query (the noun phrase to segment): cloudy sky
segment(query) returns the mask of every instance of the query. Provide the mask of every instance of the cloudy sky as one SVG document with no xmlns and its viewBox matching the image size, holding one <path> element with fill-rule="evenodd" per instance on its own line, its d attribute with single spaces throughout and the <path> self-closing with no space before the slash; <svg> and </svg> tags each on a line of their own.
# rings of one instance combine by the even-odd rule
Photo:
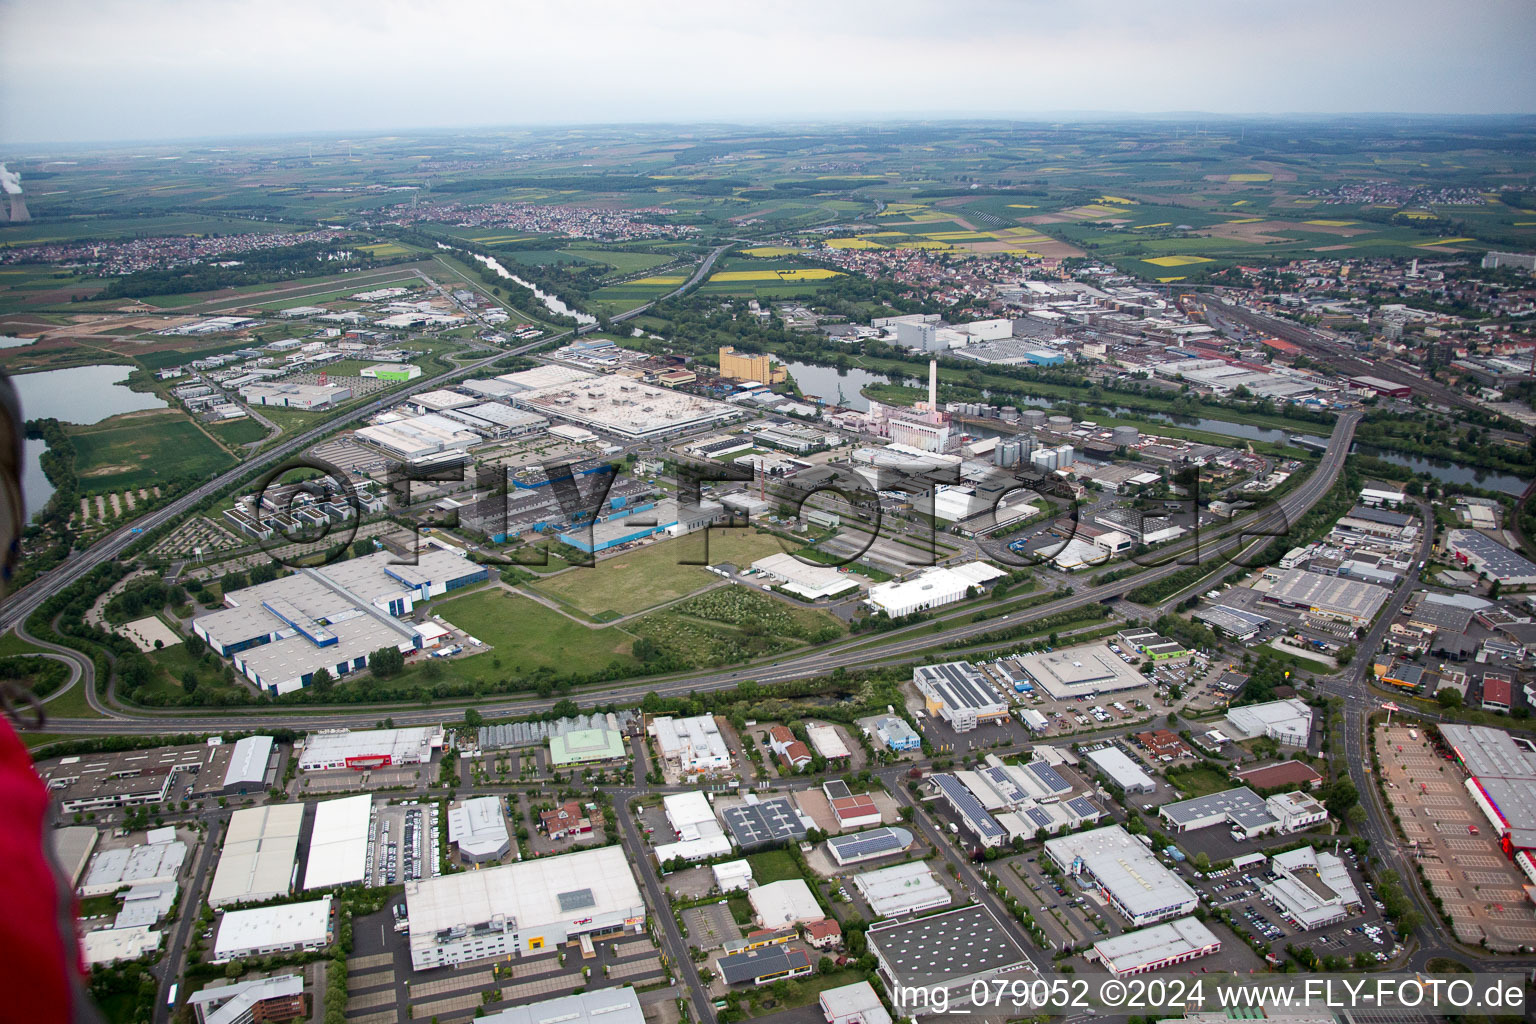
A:
<svg viewBox="0 0 1536 1024">
<path fill-rule="evenodd" d="M 1127 0 L 766 0 L 754 3 L 689 0 L 80 0 L 0 0 L 0 144 L 549 123 L 702 120 L 750 121 L 969 115 L 1020 117 L 1068 111 L 1261 113 L 1318 112 L 1526 113 L 1536 111 L 1536 3 L 1527 0 L 1325 0 L 1186 0 L 1177 4 Z"/>
</svg>

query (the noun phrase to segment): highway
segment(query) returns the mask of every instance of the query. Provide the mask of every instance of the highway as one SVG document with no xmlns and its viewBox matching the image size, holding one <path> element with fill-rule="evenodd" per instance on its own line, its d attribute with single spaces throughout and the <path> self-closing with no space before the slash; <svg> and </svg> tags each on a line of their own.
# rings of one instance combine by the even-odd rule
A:
<svg viewBox="0 0 1536 1024">
<path fill-rule="evenodd" d="M 1179 559 L 1111 583 L 1086 587 L 1068 596 L 976 623 L 969 608 L 882 635 L 879 647 L 868 647 L 873 637 L 862 635 L 807 653 L 759 665 L 666 678 L 644 677 L 616 682 L 574 695 L 587 705 L 598 705 L 629 700 L 650 690 L 665 696 L 733 687 L 746 680 L 768 683 L 827 674 L 837 668 L 856 669 L 899 662 L 941 644 L 978 636 L 1061 612 L 1120 597 L 1139 586 L 1174 575 L 1186 567 Z M 223 710 L 215 714 L 182 715 L 113 711 L 111 719 L 50 718 L 47 730 L 75 734 L 155 734 L 175 730 L 218 733 L 233 728 L 283 727 L 300 723 L 307 728 L 349 727 L 378 721 L 379 707 L 329 709 L 298 706 L 283 709 Z M 1329 491 L 1342 470 L 1360 414 L 1351 412 L 1341 416 L 1319 465 L 1303 484 L 1257 518 L 1261 521 L 1201 546 L 1201 562 L 1231 556 L 1215 578 L 1241 570 L 1248 560 L 1274 538 L 1263 522 L 1293 523 Z M 481 702 L 475 706 L 486 717 L 516 717 L 544 712 L 556 699 L 531 697 Z M 460 720 L 464 708 L 411 708 L 389 709 L 397 726 Z"/>
</svg>

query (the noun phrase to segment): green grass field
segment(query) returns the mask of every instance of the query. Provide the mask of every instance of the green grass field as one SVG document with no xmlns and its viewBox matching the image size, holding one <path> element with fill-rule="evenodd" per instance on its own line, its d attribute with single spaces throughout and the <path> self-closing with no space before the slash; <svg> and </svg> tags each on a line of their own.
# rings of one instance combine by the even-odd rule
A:
<svg viewBox="0 0 1536 1024">
<path fill-rule="evenodd" d="M 70 432 L 77 452 L 76 469 L 82 491 L 109 491 L 150 486 L 185 477 L 206 478 L 229 467 L 236 461 L 180 412 L 133 418 L 115 417 L 99 425 Z"/>
<path fill-rule="evenodd" d="M 601 560 L 593 568 L 577 567 L 532 585 L 534 590 L 600 622 L 638 612 L 691 593 L 717 579 L 700 564 L 707 556 L 710 563 L 729 562 L 742 565 L 785 549 L 776 537 L 740 530 L 710 530 L 703 534 L 658 543 Z"/>
<path fill-rule="evenodd" d="M 588 628 L 526 597 L 493 587 L 437 603 L 433 610 L 449 622 L 493 647 L 493 651 L 449 663 L 446 667 L 458 678 L 488 679 L 547 667 L 563 673 L 583 673 L 603 668 L 616 659 L 629 664 L 633 636 L 616 627 Z"/>
<path fill-rule="evenodd" d="M 753 878 L 759 886 L 782 880 L 803 878 L 794 860 L 786 850 L 777 849 L 749 855 L 747 859 L 752 867 Z"/>
<path fill-rule="evenodd" d="M 1218 770 L 1207 766 L 1199 766 L 1186 771 L 1175 772 L 1169 776 L 1170 783 L 1190 798 L 1208 795 L 1232 788 L 1232 781 Z"/>
<path fill-rule="evenodd" d="M 253 419 L 248 417 L 210 425 L 209 430 L 221 440 L 228 444 L 237 445 L 261 441 L 266 437 L 267 429 Z"/>
</svg>

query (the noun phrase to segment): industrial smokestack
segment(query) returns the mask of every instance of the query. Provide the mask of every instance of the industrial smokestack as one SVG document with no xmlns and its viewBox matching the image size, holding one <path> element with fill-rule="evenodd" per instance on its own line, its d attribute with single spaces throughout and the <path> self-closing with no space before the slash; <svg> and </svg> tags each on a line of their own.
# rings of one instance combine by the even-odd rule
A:
<svg viewBox="0 0 1536 1024">
<path fill-rule="evenodd" d="M 936 359 L 931 359 L 930 366 L 928 396 L 928 401 L 930 410 L 937 411 L 937 364 Z"/>
</svg>

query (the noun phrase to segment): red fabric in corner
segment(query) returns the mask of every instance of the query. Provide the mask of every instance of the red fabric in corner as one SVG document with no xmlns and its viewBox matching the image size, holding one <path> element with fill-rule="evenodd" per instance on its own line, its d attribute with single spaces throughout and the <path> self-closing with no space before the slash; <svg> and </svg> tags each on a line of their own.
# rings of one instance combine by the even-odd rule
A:
<svg viewBox="0 0 1536 1024">
<path fill-rule="evenodd" d="M 69 893 L 55 874 L 44 836 L 49 804 L 48 789 L 34 771 L 29 754 L 9 722 L 0 715 L 0 865 L 0 951 L 0 989 L 6 996 L 0 1019 L 33 1022 L 63 1022 L 71 1020 L 72 972 L 84 974 Z"/>
</svg>

